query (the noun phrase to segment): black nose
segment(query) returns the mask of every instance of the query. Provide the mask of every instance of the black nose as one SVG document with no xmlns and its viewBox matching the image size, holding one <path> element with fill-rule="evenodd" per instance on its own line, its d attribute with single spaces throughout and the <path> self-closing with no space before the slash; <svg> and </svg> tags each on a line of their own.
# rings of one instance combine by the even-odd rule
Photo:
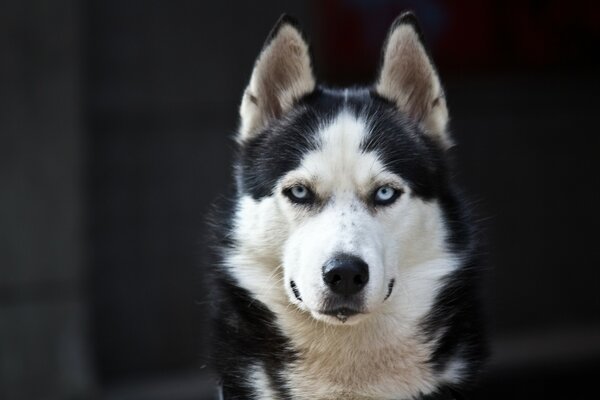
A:
<svg viewBox="0 0 600 400">
<path fill-rule="evenodd" d="M 369 277 L 368 265 L 361 259 L 352 255 L 341 254 L 330 259 L 323 267 L 323 278 L 328 287 L 335 293 L 342 295 L 352 295 L 357 293 L 367 284 Z"/>
</svg>

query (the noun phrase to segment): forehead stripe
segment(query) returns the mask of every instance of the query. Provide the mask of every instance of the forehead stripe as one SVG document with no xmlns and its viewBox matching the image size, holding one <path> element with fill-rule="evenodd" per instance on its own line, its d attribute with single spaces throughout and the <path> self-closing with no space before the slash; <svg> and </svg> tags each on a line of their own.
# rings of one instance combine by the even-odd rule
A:
<svg viewBox="0 0 600 400">
<path fill-rule="evenodd" d="M 415 126 L 399 113 L 394 106 L 364 90 L 350 90 L 341 91 L 319 90 L 307 97 L 285 117 L 272 123 L 260 134 L 241 146 L 236 171 L 239 193 L 249 194 L 256 199 L 271 195 L 276 185 L 284 175 L 297 168 L 305 157 L 316 150 L 330 149 L 328 161 L 334 162 L 350 157 L 357 153 L 374 153 L 389 171 L 402 177 L 413 189 L 414 193 L 423 197 L 432 197 L 433 191 L 435 165 L 439 162 L 431 148 Z"/>
</svg>

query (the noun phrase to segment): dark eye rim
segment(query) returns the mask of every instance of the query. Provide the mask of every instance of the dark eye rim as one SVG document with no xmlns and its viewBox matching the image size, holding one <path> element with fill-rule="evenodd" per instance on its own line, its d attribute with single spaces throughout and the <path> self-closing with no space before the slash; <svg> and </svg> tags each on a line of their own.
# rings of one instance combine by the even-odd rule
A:
<svg viewBox="0 0 600 400">
<path fill-rule="evenodd" d="M 310 204 L 314 202 L 315 196 L 312 190 L 308 186 L 300 184 L 296 184 L 287 187 L 283 189 L 283 193 L 292 203 L 299 204 Z M 298 186 L 303 186 L 307 191 L 307 196 L 304 198 L 299 198 L 293 195 L 292 189 Z"/>
<path fill-rule="evenodd" d="M 403 190 L 399 188 L 392 185 L 380 185 L 373 191 L 371 196 L 373 204 L 376 206 L 385 206 L 390 205 L 396 201 L 403 193 Z M 384 200 L 378 200 L 377 195 L 378 191 L 383 187 L 388 187 L 394 190 L 394 195 L 390 199 Z"/>
</svg>

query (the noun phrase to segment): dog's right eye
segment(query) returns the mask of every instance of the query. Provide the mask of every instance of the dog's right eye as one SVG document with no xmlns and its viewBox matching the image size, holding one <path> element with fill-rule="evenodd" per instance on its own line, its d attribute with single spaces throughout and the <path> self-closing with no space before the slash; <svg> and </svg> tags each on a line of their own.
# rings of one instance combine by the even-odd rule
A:
<svg viewBox="0 0 600 400">
<path fill-rule="evenodd" d="M 313 193 L 305 186 L 301 185 L 296 185 L 291 187 L 284 190 L 284 194 L 294 203 L 303 204 L 309 203 L 313 201 L 314 197 Z"/>
</svg>

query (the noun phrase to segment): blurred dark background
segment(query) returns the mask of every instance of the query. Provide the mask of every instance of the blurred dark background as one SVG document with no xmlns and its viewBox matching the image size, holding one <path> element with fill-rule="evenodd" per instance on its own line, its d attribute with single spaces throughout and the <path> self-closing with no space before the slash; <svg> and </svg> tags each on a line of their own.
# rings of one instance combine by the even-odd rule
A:
<svg viewBox="0 0 600 400">
<path fill-rule="evenodd" d="M 0 399 L 184 400 L 213 398 L 204 360 L 207 349 L 203 222 L 210 202 L 229 185 L 233 134 L 238 124 L 237 107 L 255 58 L 272 24 L 283 11 L 299 17 L 312 43 L 317 74 L 328 84 L 368 83 L 374 80 L 382 41 L 390 23 L 401 10 L 415 10 L 447 89 L 458 164 L 457 176 L 473 200 L 487 232 L 490 268 L 486 290 L 493 355 L 488 370 L 471 399 L 592 399 L 600 369 L 599 160 L 600 7 L 594 1 L 359 0 L 234 2 L 230 1 L 1 0 L 0 15 Z"/>
</svg>

